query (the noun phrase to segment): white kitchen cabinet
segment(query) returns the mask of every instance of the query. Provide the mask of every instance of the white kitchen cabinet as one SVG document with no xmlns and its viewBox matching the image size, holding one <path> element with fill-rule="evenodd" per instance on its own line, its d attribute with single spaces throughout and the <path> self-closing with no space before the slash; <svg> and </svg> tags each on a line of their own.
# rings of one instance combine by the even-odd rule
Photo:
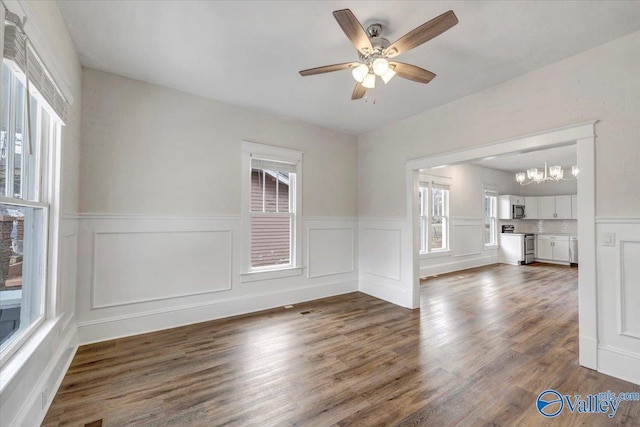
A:
<svg viewBox="0 0 640 427">
<path fill-rule="evenodd" d="M 572 204 L 571 195 L 563 195 L 561 196 L 548 196 L 538 197 L 539 206 L 538 207 L 539 219 L 572 219 Z"/>
<path fill-rule="evenodd" d="M 539 202 L 539 211 L 538 209 L 540 219 L 555 219 L 555 200 L 556 196 L 546 196 L 538 198 Z"/>
<path fill-rule="evenodd" d="M 505 195 L 500 195 L 498 199 L 498 219 L 512 219 L 512 205 L 525 205 L 525 196 Z"/>
<path fill-rule="evenodd" d="M 554 240 L 553 253 L 553 261 L 569 262 L 570 257 L 569 246 L 569 239 L 562 239 Z"/>
<path fill-rule="evenodd" d="M 569 262 L 569 236 L 557 235 L 537 235 L 536 254 L 536 259 L 540 260 L 560 262 L 565 263 Z"/>
<path fill-rule="evenodd" d="M 524 197 L 525 211 L 525 219 L 539 219 L 539 197 Z"/>
<path fill-rule="evenodd" d="M 561 196 L 556 196 L 555 199 L 556 199 L 555 204 L 556 219 L 571 219 L 572 217 L 571 195 L 563 195 Z"/>
<path fill-rule="evenodd" d="M 499 233 L 499 257 L 501 262 L 514 265 L 518 265 L 524 263 L 525 259 L 524 244 L 524 234 Z"/>
<path fill-rule="evenodd" d="M 577 195 L 571 195 L 571 219 L 578 219 L 577 199 Z"/>
<path fill-rule="evenodd" d="M 536 252 L 536 256 L 535 254 L 536 259 L 550 260 L 553 259 L 553 251 L 552 240 L 541 236 L 537 236 Z"/>
</svg>

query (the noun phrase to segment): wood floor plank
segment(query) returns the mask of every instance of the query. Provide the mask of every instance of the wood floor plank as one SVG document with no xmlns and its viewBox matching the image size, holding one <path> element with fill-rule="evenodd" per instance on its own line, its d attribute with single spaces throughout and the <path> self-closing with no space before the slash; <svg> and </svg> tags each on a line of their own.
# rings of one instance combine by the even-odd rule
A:
<svg viewBox="0 0 640 427">
<path fill-rule="evenodd" d="M 295 305 L 293 309 L 275 309 L 80 347 L 44 420 L 43 426 L 81 426 L 102 419 L 104 426 L 145 425 L 182 426 L 300 426 L 531 425 L 609 425 L 613 422 L 604 415 L 563 413 L 555 420 L 544 419 L 534 407 L 538 393 L 551 387 L 565 394 L 587 394 L 610 390 L 616 392 L 639 392 L 638 386 L 578 366 L 577 269 L 567 267 L 535 264 L 524 266 L 495 265 L 429 278 L 421 282 L 421 310 L 407 310 L 358 292 Z M 613 424 L 640 425 L 640 402 L 622 402 Z"/>
</svg>

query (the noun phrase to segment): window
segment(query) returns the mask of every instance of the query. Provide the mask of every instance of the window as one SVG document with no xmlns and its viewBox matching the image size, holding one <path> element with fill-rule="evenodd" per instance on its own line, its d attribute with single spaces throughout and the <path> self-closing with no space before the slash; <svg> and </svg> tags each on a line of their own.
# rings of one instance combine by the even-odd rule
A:
<svg viewBox="0 0 640 427">
<path fill-rule="evenodd" d="M 66 101 L 22 30 L 21 21 L 18 16 L 0 6 L 0 31 L 3 35 L 1 75 L 0 134 L 0 365 L 4 364 L 22 345 L 46 318 L 47 294 L 47 283 L 55 284 L 55 278 L 47 276 L 47 262 L 50 238 L 57 229 L 57 224 L 49 224 L 49 213 L 54 193 L 54 153 L 59 145 L 61 130 L 67 107 Z"/>
<path fill-rule="evenodd" d="M 48 196 L 45 190 L 47 182 L 47 160 L 52 138 L 58 135 L 59 124 L 45 108 L 46 103 L 34 92 L 30 94 L 29 105 L 27 109 L 26 90 L 23 74 L 4 59 L 2 67 L 2 112 L 0 134 L 0 310 L 0 352 L 4 351 L 42 319 L 44 314 L 46 251 L 46 236 L 48 220 Z M 30 109 L 30 120 L 26 117 Z"/>
<path fill-rule="evenodd" d="M 421 183 L 419 191 L 420 219 L 420 249 L 421 253 L 428 253 L 432 252 L 445 251 L 449 249 L 449 186 L 432 183 Z"/>
<path fill-rule="evenodd" d="M 295 224 L 295 208 L 294 204 L 296 179 L 295 164 L 251 158 L 251 269 L 257 268 L 292 265 L 292 229 Z"/>
<path fill-rule="evenodd" d="M 243 225 L 245 229 L 246 258 L 244 269 L 247 274 L 285 270 L 300 267 L 300 252 L 299 248 L 300 232 L 300 224 L 298 218 L 300 210 L 301 180 L 301 165 L 302 153 L 292 150 L 252 143 L 244 143 L 245 158 L 247 165 L 248 185 L 244 185 L 243 212 Z"/>
<path fill-rule="evenodd" d="M 497 245 L 497 200 L 498 194 L 494 191 L 484 189 L 484 240 L 485 246 L 493 246 Z"/>
</svg>

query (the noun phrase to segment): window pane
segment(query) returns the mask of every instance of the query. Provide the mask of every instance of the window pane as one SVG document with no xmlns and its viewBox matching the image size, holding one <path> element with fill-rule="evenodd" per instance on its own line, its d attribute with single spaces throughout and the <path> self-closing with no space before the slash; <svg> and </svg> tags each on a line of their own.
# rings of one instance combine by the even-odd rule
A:
<svg viewBox="0 0 640 427">
<path fill-rule="evenodd" d="M 12 339 L 21 331 L 25 329 L 42 315 L 42 298 L 44 278 L 43 264 L 44 254 L 44 236 L 45 210 L 41 208 L 22 207 L 0 203 L 0 350 L 4 349 Z"/>
<path fill-rule="evenodd" d="M 296 174 L 252 168 L 251 189 L 251 212 L 289 212 L 290 208 L 289 192 L 290 182 L 290 178 Z"/>
<path fill-rule="evenodd" d="M 295 175 L 289 173 L 277 172 L 277 186 L 278 204 L 277 211 L 287 213 L 290 211 L 289 186 L 290 188 L 290 176 Z"/>
<path fill-rule="evenodd" d="M 291 218 L 287 215 L 253 215 L 251 223 L 251 263 L 252 267 L 260 267 L 287 264 L 290 264 Z"/>
<path fill-rule="evenodd" d="M 23 153 L 25 133 L 25 99 L 24 95 L 25 91 L 24 85 L 18 80 L 14 78 L 14 85 L 13 96 L 15 96 L 14 117 L 15 133 L 14 148 L 13 175 L 14 173 L 13 193 L 12 197 L 18 198 L 22 198 L 23 163 Z"/>
<path fill-rule="evenodd" d="M 485 218 L 484 231 L 484 240 L 485 244 L 491 244 L 492 242 L 492 238 L 491 219 L 489 218 Z"/>
<path fill-rule="evenodd" d="M 259 169 L 253 169 L 251 173 L 251 203 L 250 208 L 251 212 L 263 212 L 264 192 L 263 185 L 264 187 L 264 171 Z"/>
<path fill-rule="evenodd" d="M 444 227 L 445 223 L 442 216 L 433 216 L 431 223 L 431 250 L 445 249 L 446 235 L 446 228 Z"/>
<path fill-rule="evenodd" d="M 2 81 L 2 111 L 0 135 L 0 195 L 7 196 L 5 191 L 7 171 L 7 159 L 9 152 L 9 118 L 10 92 L 12 77 L 9 69 L 3 62 Z"/>
</svg>

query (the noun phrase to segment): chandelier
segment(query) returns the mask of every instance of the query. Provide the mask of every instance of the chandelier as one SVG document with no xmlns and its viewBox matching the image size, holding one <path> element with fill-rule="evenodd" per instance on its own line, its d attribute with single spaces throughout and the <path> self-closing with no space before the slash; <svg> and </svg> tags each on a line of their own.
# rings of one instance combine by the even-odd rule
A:
<svg viewBox="0 0 640 427">
<path fill-rule="evenodd" d="M 576 180 L 579 173 L 579 168 L 575 165 L 571 167 L 571 173 L 574 178 L 564 178 L 564 169 L 560 166 L 552 166 L 547 169 L 547 163 L 545 160 L 544 170 L 539 170 L 536 168 L 527 169 L 526 174 L 523 172 L 519 172 L 515 174 L 516 180 L 520 185 L 527 185 L 533 183 L 540 183 L 550 181 L 557 182 L 561 180 Z"/>
</svg>

